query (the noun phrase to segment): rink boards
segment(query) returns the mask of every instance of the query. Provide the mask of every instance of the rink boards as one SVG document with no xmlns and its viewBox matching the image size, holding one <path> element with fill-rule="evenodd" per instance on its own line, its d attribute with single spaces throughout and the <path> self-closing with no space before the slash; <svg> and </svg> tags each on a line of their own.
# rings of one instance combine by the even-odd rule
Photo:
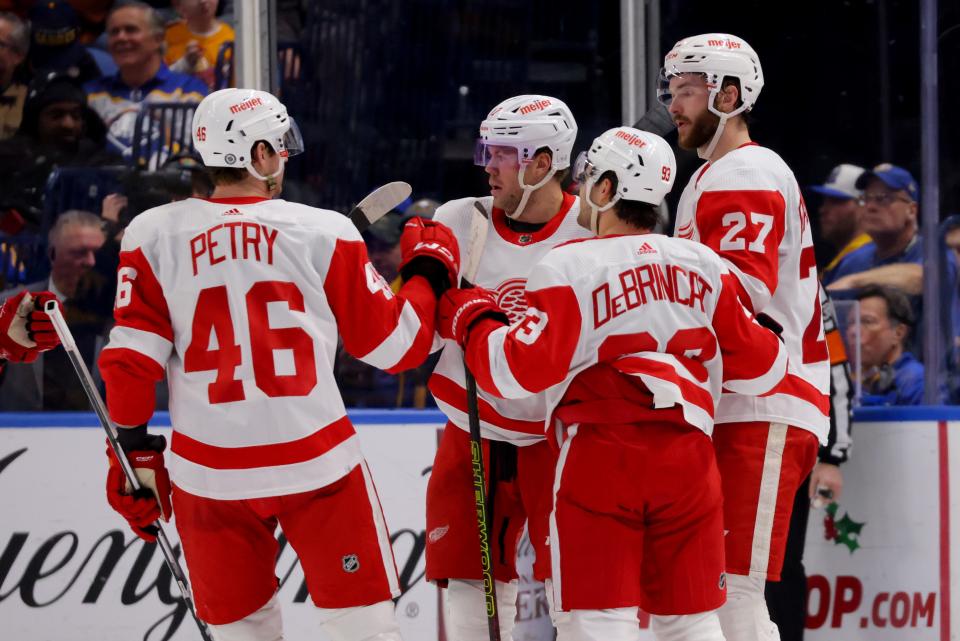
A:
<svg viewBox="0 0 960 641">
<path fill-rule="evenodd" d="M 114 640 L 183 641 L 200 637 L 175 603 L 176 589 L 153 547 L 143 545 L 107 505 L 104 495 L 104 438 L 92 414 L 0 414 L 0 638 L 40 641 Z M 844 468 L 844 493 L 835 512 L 812 511 L 807 536 L 806 566 L 809 575 L 808 640 L 959 641 L 960 632 L 960 411 L 952 407 L 861 412 L 855 425 L 853 458 Z M 438 640 L 438 591 L 424 581 L 424 495 L 442 418 L 437 412 L 351 412 L 372 470 L 391 532 L 403 593 L 396 610 L 406 640 Z M 294 553 L 285 545 L 276 563 L 288 639 L 320 639 Z M 542 594 L 522 589 L 520 614 L 528 620 L 542 613 Z M 529 626 L 515 641 L 540 641 Z"/>
</svg>

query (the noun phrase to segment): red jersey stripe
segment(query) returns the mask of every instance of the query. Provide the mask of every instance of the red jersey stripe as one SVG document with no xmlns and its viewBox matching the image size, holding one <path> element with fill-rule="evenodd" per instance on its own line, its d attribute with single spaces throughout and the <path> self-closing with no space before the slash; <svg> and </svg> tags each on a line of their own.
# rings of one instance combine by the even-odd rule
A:
<svg viewBox="0 0 960 641">
<path fill-rule="evenodd" d="M 501 415 L 483 398 L 478 397 L 480 420 L 506 430 L 529 434 L 542 435 L 545 429 L 543 420 L 530 421 L 508 418 Z M 462 412 L 467 413 L 466 393 L 464 388 L 452 380 L 436 373 L 430 377 L 429 388 L 437 400 L 447 404 Z"/>
<path fill-rule="evenodd" d="M 342 443 L 356 433 L 347 416 L 345 416 L 302 439 L 280 443 L 241 447 L 223 447 L 206 444 L 192 438 L 179 431 L 174 431 L 170 451 L 195 464 L 219 470 L 260 468 L 301 463 L 320 457 Z"/>
</svg>

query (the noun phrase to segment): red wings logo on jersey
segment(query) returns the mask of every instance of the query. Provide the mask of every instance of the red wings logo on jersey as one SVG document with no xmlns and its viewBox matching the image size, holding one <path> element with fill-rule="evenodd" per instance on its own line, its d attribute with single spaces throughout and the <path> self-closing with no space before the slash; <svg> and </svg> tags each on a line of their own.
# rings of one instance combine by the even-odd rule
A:
<svg viewBox="0 0 960 641">
<path fill-rule="evenodd" d="M 525 289 L 526 279 L 520 279 L 518 278 L 505 281 L 495 288 L 496 296 L 496 302 L 507 314 L 511 323 L 511 325 L 523 319 L 527 309 L 527 303 L 525 295 Z"/>
<path fill-rule="evenodd" d="M 692 239 L 694 231 L 693 225 L 693 221 L 691 221 L 677 229 L 675 235 L 680 238 L 687 239 Z"/>
</svg>

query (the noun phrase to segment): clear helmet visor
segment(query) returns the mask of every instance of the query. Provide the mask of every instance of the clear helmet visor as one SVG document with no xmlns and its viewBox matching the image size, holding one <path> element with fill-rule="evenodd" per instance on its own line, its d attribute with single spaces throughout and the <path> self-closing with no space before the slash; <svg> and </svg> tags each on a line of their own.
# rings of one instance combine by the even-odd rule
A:
<svg viewBox="0 0 960 641">
<path fill-rule="evenodd" d="M 488 146 L 483 139 L 478 138 L 476 141 L 474 153 L 474 165 L 483 167 L 489 163 L 491 158 L 491 152 Z"/>
<path fill-rule="evenodd" d="M 587 180 L 595 175 L 596 171 L 595 167 L 588 159 L 588 153 L 585 151 L 581 151 L 573 165 L 572 178 L 577 185 L 581 185 Z"/>
<path fill-rule="evenodd" d="M 663 106 L 669 108 L 672 102 L 672 95 L 670 91 L 670 77 L 667 72 L 666 68 L 662 67 L 659 72 L 657 84 L 657 99 Z"/>
<path fill-rule="evenodd" d="M 500 144 L 493 144 L 488 142 L 481 138 L 477 140 L 474 153 L 474 165 L 482 167 L 493 166 L 499 168 L 519 168 L 519 152 L 517 148 Z"/>
<path fill-rule="evenodd" d="M 671 80 L 681 78 L 675 86 L 677 95 L 682 98 L 690 96 L 699 92 L 708 93 L 714 87 L 709 83 L 707 73 L 679 71 L 673 67 L 660 68 L 657 84 L 657 100 L 665 107 L 669 109 L 674 98 L 674 93 L 670 87 Z M 691 82 L 682 82 L 686 78 Z"/>
<path fill-rule="evenodd" d="M 281 141 L 283 146 L 282 155 L 287 158 L 300 154 L 304 151 L 304 144 L 302 135 L 296 122 L 291 116 L 289 119 L 290 127 L 284 134 Z"/>
</svg>

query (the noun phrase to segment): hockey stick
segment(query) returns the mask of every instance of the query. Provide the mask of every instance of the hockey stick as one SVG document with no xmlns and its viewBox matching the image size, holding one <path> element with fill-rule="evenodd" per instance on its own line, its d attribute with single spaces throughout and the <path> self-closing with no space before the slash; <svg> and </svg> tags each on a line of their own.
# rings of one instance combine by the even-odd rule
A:
<svg viewBox="0 0 960 641">
<path fill-rule="evenodd" d="M 412 192 L 412 188 L 407 182 L 395 181 L 382 186 L 373 191 L 360 201 L 347 215 L 361 233 L 362 232 L 408 198 Z"/>
<path fill-rule="evenodd" d="M 103 400 L 97 390 L 86 364 L 80 356 L 72 334 L 63 317 L 56 300 L 47 302 L 44 310 L 50 318 L 56 332 L 80 380 L 82 386 L 107 435 L 108 442 L 135 493 L 142 490 L 142 486 L 117 439 L 117 428 L 110 418 Z M 207 625 L 197 616 L 186 577 L 176 557 L 163 528 L 160 518 L 151 526 L 156 529 L 157 541 L 167 565 L 181 593 L 184 602 L 195 620 L 204 641 L 213 641 Z"/>
<path fill-rule="evenodd" d="M 490 530 L 490 513 L 488 507 L 488 497 L 485 485 L 485 473 L 479 415 L 477 383 L 466 362 L 466 354 L 464 354 L 464 369 L 466 385 L 474 492 L 478 525 L 481 556 L 481 566 L 490 641 L 501 641 L 498 607 L 490 546 L 491 541 Z M 489 215 L 479 201 L 475 201 L 470 224 L 467 259 L 464 265 L 460 284 L 461 288 L 473 287 L 486 240 L 489 222 Z M 491 477 L 491 484 L 495 481 Z"/>
</svg>

